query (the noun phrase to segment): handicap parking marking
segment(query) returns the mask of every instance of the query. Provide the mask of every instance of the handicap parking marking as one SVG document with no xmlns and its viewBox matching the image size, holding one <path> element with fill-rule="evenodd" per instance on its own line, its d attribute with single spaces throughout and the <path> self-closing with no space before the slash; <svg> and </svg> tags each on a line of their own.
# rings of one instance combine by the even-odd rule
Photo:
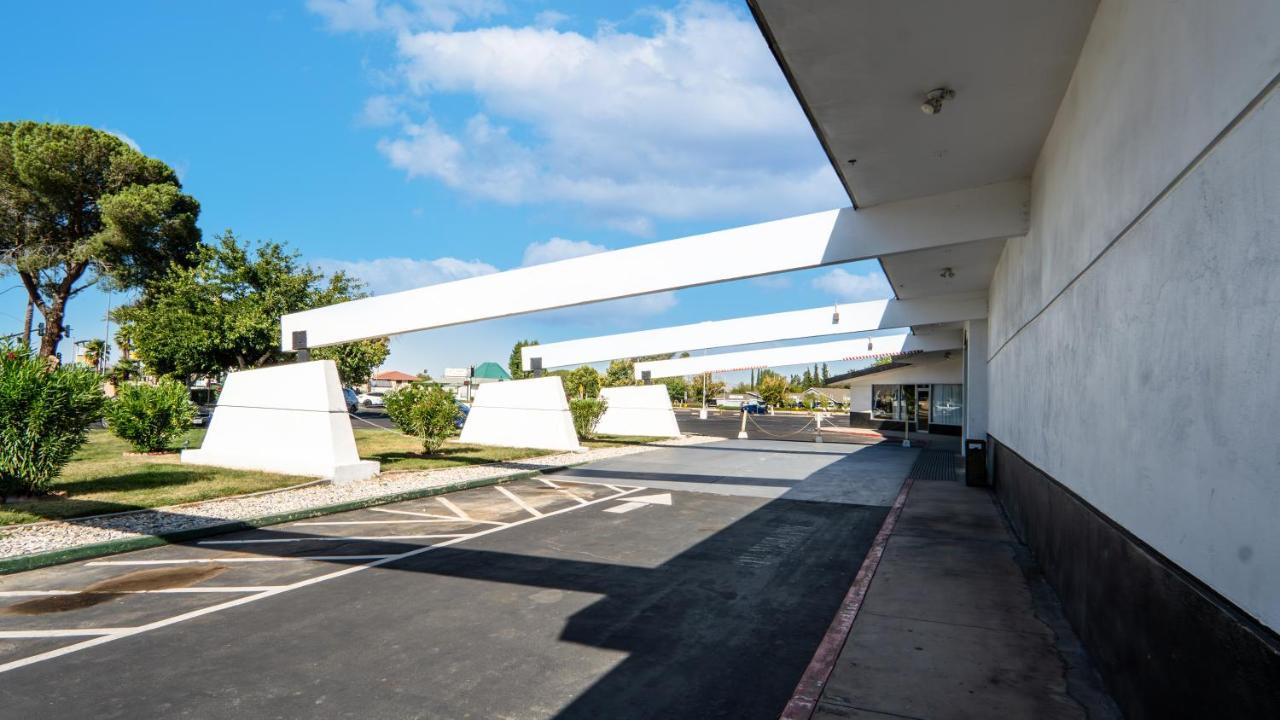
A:
<svg viewBox="0 0 1280 720">
<path fill-rule="evenodd" d="M 333 571 L 283 584 L 167 588 L 116 594 L 135 598 L 223 593 L 240 596 L 138 625 L 119 627 L 100 626 L 83 628 L 17 628 L 0 631 L 0 639 L 70 638 L 71 643 L 0 664 L 0 673 L 47 661 L 121 639 L 134 636 L 339 578 L 466 541 L 598 504 L 620 499 L 646 489 L 642 487 L 616 488 L 613 493 L 588 500 L 573 496 L 562 487 L 555 489 L 573 497 L 575 503 L 559 509 L 538 508 L 519 493 L 531 494 L 530 490 L 548 494 L 547 487 L 511 484 L 502 494 L 528 512 L 527 516 L 507 522 L 475 519 L 459 504 L 440 497 L 434 498 L 455 515 L 442 520 L 488 526 L 470 533 L 386 536 L 319 536 L 292 538 L 257 538 L 198 542 L 199 546 L 217 546 L 220 553 L 238 553 L 175 558 L 154 556 L 154 551 L 138 551 L 153 556 L 135 559 L 94 560 L 79 564 L 80 568 L 168 566 L 222 564 L 249 567 L 275 563 L 355 563 Z M 308 540 L 383 543 L 405 539 L 441 540 L 435 543 L 414 546 L 402 552 L 389 554 L 245 556 L 243 546 L 275 541 L 288 543 Z M 8 590 L 8 597 L 54 598 L 64 595 L 92 594 L 91 590 Z M 366 508 L 373 511 L 414 516 L 427 514 L 393 508 Z M 368 524 L 383 521 L 309 521 L 313 524 L 342 522 Z M 422 519 L 442 519 L 427 517 L 412 520 L 390 519 L 386 522 L 415 523 Z M 454 498 L 472 500 L 483 494 L 464 495 L 465 490 Z M 183 547 L 197 549 L 192 545 L 153 549 L 170 551 Z M 300 522 L 277 526 L 287 532 L 290 526 L 304 524 Z"/>
</svg>

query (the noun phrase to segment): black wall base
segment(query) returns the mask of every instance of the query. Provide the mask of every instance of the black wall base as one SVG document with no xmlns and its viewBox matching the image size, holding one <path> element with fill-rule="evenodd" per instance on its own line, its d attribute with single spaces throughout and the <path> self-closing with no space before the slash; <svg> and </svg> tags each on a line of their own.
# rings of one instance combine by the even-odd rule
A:
<svg viewBox="0 0 1280 720">
<path fill-rule="evenodd" d="M 1128 718 L 1280 718 L 1280 638 L 1007 447 L 993 438 L 995 490 L 1016 532 L 1029 547 L 1060 598 L 1067 617 L 1088 650 L 1115 701 Z"/>
</svg>

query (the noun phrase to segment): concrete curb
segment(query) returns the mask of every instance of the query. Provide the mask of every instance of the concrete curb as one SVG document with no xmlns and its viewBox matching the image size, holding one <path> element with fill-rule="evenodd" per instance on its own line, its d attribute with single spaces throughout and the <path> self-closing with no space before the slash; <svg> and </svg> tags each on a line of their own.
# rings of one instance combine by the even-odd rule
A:
<svg viewBox="0 0 1280 720">
<path fill-rule="evenodd" d="M 146 535 L 0 559 L 0 576 L 92 558 L 106 556 L 217 535 L 274 525 L 303 519 L 493 485 L 531 477 L 588 463 L 584 461 L 501 475 L 400 492 L 325 506 L 320 506 L 244 520 L 231 521 L 154 535 Z"/>
<path fill-rule="evenodd" d="M 885 550 L 914 483 L 913 475 L 909 473 L 860 566 L 855 578 L 781 715 L 779 720 L 811 720 L 837 660 L 847 641 Z"/>
</svg>

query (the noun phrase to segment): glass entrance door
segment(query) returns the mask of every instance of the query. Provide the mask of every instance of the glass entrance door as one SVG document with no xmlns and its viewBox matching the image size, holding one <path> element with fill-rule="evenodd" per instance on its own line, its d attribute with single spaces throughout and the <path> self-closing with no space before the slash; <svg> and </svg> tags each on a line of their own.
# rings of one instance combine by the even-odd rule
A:
<svg viewBox="0 0 1280 720">
<path fill-rule="evenodd" d="M 930 401 L 931 389 L 929 385 L 917 385 L 915 391 L 916 404 L 915 410 L 916 430 L 923 432 L 928 432 L 930 425 Z"/>
</svg>

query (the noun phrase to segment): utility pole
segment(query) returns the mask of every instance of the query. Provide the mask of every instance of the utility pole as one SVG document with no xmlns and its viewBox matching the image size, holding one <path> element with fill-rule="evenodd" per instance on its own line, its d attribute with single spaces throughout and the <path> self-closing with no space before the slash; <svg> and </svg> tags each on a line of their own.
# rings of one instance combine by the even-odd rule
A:
<svg viewBox="0 0 1280 720">
<path fill-rule="evenodd" d="M 105 325 L 102 351 L 98 360 L 100 373 L 105 373 L 106 367 L 106 359 L 109 353 L 110 345 L 110 324 L 111 326 L 110 314 L 112 306 L 112 293 L 108 290 L 107 305 L 107 309 L 105 317 Z"/>
</svg>

